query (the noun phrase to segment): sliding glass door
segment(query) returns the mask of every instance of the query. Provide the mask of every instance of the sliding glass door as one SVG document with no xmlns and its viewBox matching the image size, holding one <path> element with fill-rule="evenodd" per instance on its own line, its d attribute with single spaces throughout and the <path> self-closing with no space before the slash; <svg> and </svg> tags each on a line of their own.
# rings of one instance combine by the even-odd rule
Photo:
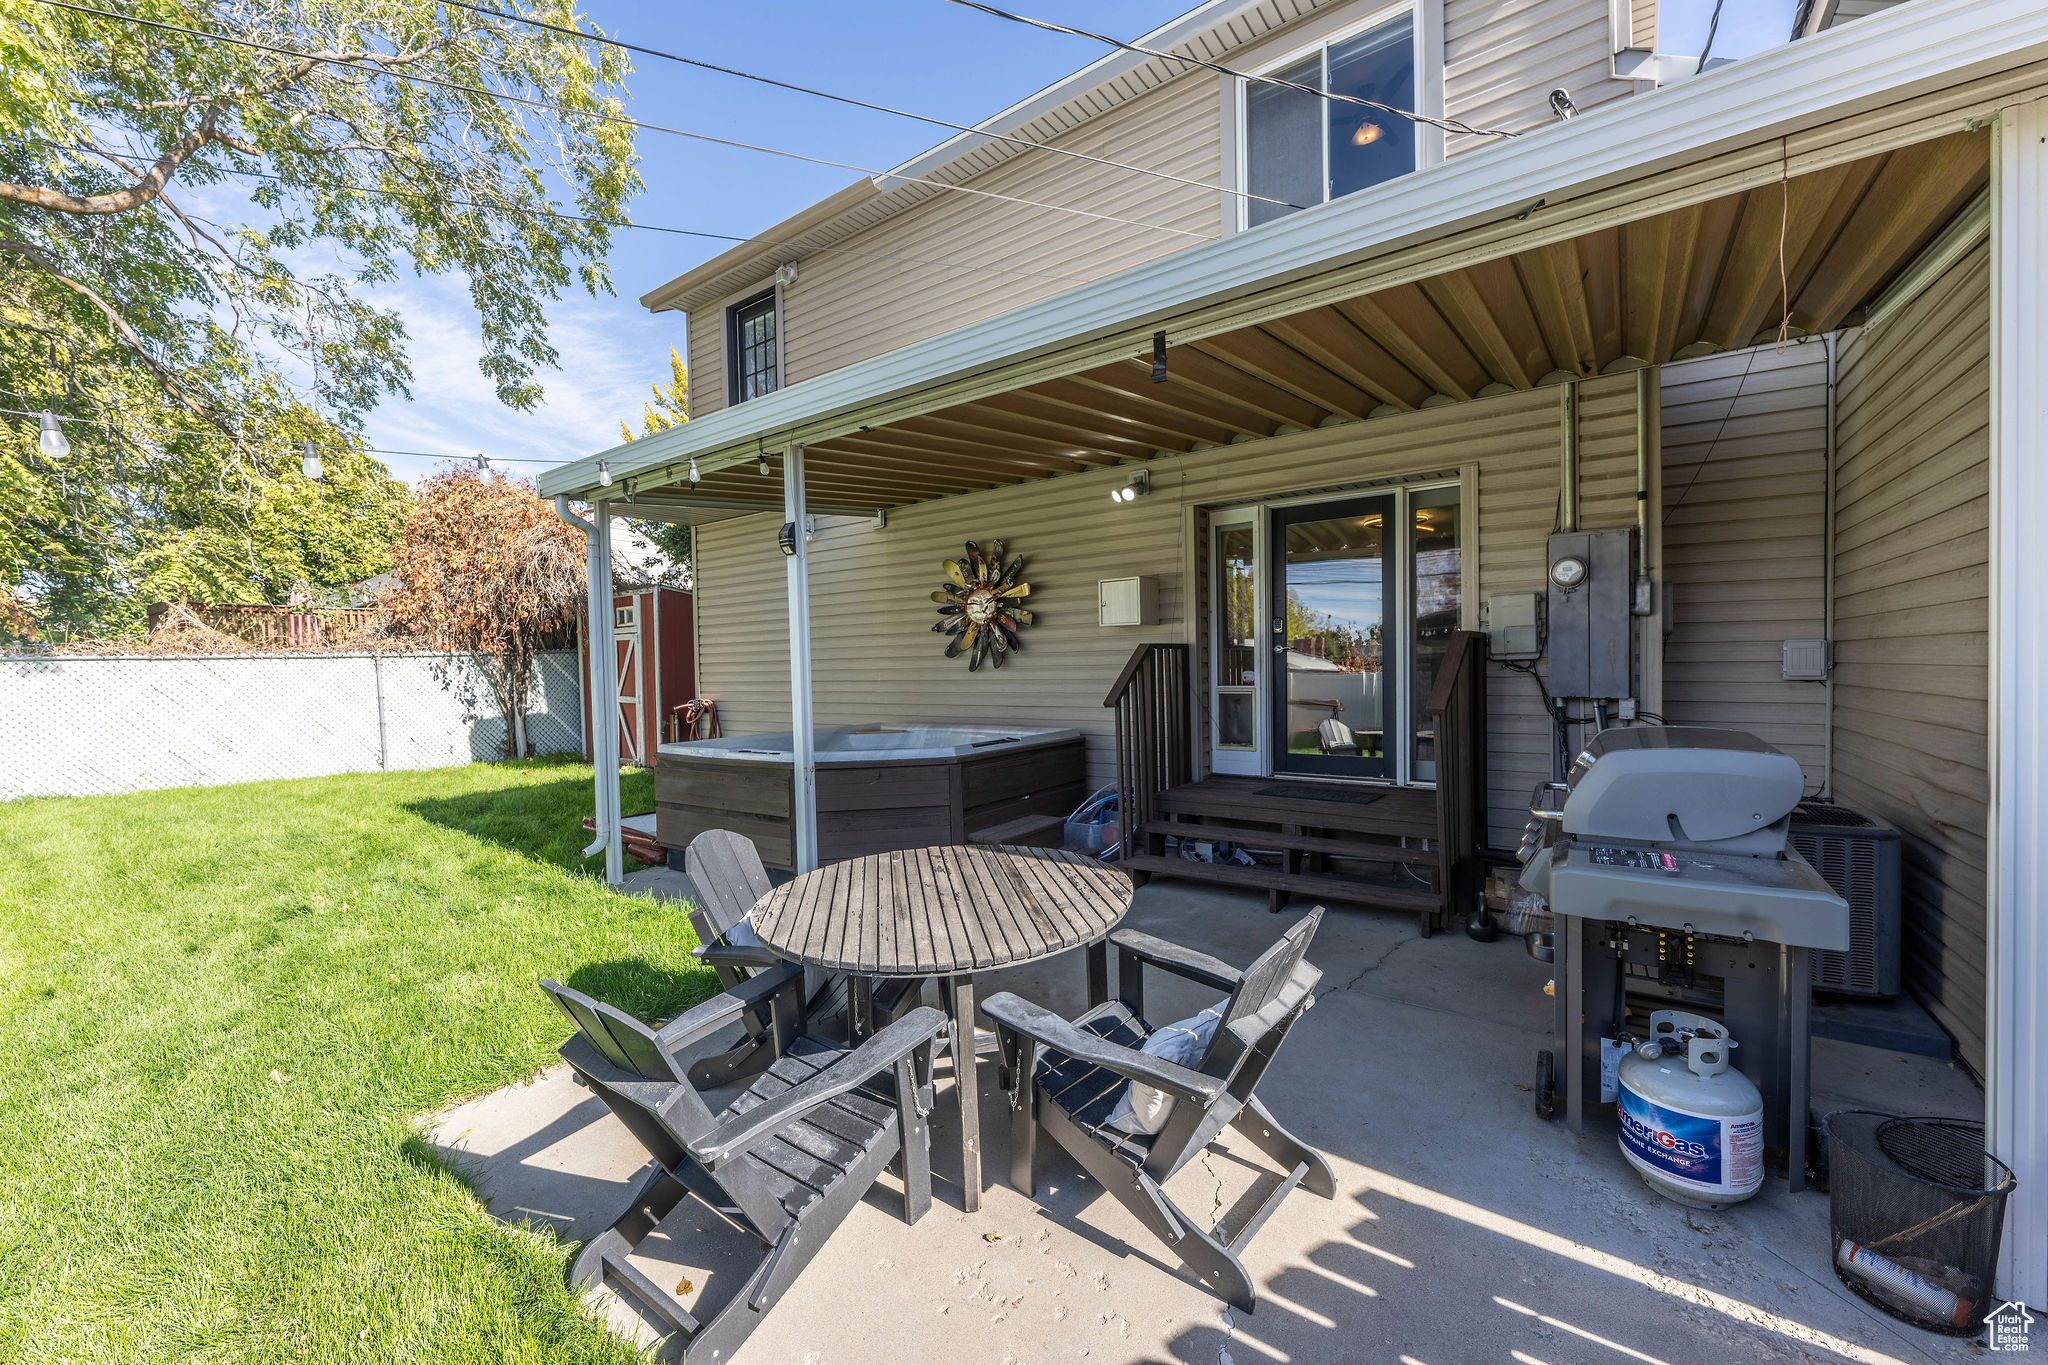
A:
<svg viewBox="0 0 2048 1365">
<path fill-rule="evenodd" d="M 1269 686 L 1273 771 L 1332 776 L 1387 778 L 1395 775 L 1389 752 L 1398 752 L 1400 734 L 1393 726 L 1394 628 L 1396 564 L 1402 545 L 1396 495 L 1388 494 L 1274 509 L 1268 539 L 1272 671 Z"/>
</svg>

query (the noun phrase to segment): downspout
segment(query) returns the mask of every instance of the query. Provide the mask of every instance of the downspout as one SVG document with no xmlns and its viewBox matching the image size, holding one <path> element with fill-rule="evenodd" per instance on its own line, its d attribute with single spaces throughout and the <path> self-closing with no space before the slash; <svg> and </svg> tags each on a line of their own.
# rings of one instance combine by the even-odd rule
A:
<svg viewBox="0 0 2048 1365">
<path fill-rule="evenodd" d="M 1823 337 L 1826 361 L 1825 402 L 1823 627 L 1825 680 L 1823 685 L 1825 710 L 1823 760 L 1820 795 L 1828 799 L 1833 797 L 1834 713 L 1833 667 L 1834 663 L 1835 609 L 1836 466 L 1838 454 L 1837 433 L 1839 355 L 1840 332 L 1829 332 Z"/>
<path fill-rule="evenodd" d="M 817 807 L 808 560 L 810 521 L 806 504 L 804 447 L 792 444 L 784 460 L 785 531 L 791 539 L 786 547 L 787 603 L 789 627 L 793 770 L 792 810 L 793 872 L 802 873 L 817 868 Z"/>
<path fill-rule="evenodd" d="M 589 521 L 570 512 L 568 497 L 559 494 L 553 502 L 559 519 L 583 531 L 586 541 L 587 621 L 594 802 L 597 838 L 581 851 L 586 858 L 604 852 L 606 884 L 616 886 L 624 879 L 621 834 L 616 691 L 616 666 L 611 599 L 609 516 L 601 503 L 593 503 L 594 518 Z M 610 755 L 611 763 L 601 762 L 600 755 Z"/>
</svg>

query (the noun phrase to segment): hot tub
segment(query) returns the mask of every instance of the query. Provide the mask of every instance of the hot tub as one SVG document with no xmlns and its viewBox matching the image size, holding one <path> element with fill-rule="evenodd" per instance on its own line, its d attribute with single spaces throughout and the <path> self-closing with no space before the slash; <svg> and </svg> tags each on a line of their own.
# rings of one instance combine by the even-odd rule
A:
<svg viewBox="0 0 2048 1365">
<path fill-rule="evenodd" d="M 814 731 L 821 863 L 882 851 L 967 842 L 971 836 L 1004 827 L 1025 838 L 1036 824 L 1056 844 L 1057 832 L 1041 824 L 1042 817 L 1062 818 L 1085 798 L 1084 740 L 1078 730 L 975 725 L 873 724 L 824 728 Z M 656 761 L 656 839 L 677 856 L 697 834 L 712 828 L 729 828 L 754 840 L 768 866 L 787 869 L 793 866 L 793 734 L 786 732 L 661 745 Z"/>
</svg>

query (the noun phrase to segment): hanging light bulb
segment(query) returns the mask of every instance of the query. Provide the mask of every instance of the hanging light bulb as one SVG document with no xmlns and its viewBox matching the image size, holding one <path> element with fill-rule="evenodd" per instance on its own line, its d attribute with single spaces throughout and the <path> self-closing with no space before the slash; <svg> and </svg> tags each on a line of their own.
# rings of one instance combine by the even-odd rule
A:
<svg viewBox="0 0 2048 1365">
<path fill-rule="evenodd" d="M 599 483 L 604 486 L 611 486 L 613 478 L 608 466 L 608 461 L 600 460 L 598 465 Z"/>
<path fill-rule="evenodd" d="M 474 457 L 475 467 L 480 471 L 488 471 L 491 467 L 488 457 L 478 452 Z"/>
<path fill-rule="evenodd" d="M 1366 146 L 1378 141 L 1384 134 L 1383 127 L 1368 120 L 1361 122 L 1351 138 L 1353 146 Z"/>
<path fill-rule="evenodd" d="M 696 458 L 692 457 L 689 462 L 688 471 L 688 479 L 693 488 L 699 484 L 701 476 Z"/>
<path fill-rule="evenodd" d="M 767 456 L 763 453 L 758 457 L 757 468 L 760 475 L 767 478 L 771 473 L 771 467 Z"/>
<path fill-rule="evenodd" d="M 70 452 L 70 443 L 62 430 L 59 420 L 54 413 L 44 409 L 39 415 L 39 449 L 45 459 L 53 462 L 63 460 Z"/>
<path fill-rule="evenodd" d="M 318 448 L 314 442 L 309 439 L 301 442 L 302 458 L 301 467 L 302 473 L 307 480 L 318 481 L 324 479 L 324 467 Z"/>
</svg>

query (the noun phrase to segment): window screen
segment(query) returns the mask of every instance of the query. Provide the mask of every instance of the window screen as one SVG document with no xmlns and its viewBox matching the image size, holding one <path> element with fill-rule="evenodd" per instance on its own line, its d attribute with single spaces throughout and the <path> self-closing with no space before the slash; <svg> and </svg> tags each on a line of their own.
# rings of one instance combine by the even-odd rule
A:
<svg viewBox="0 0 2048 1365">
<path fill-rule="evenodd" d="M 728 348 L 731 365 L 729 401 L 735 404 L 775 391 L 777 387 L 777 316 L 773 289 L 730 308 Z"/>
<path fill-rule="evenodd" d="M 1324 99 L 1284 87 L 1254 81 L 1247 84 L 1245 95 L 1246 190 L 1260 197 L 1247 201 L 1247 222 L 1253 227 L 1292 212 L 1406 174 L 1416 167 L 1416 132 L 1411 121 L 1356 104 Z M 1329 45 L 1291 65 L 1266 73 L 1278 78 L 1403 109 L 1415 109 L 1414 31 L 1412 14 L 1404 15 Z"/>
</svg>

